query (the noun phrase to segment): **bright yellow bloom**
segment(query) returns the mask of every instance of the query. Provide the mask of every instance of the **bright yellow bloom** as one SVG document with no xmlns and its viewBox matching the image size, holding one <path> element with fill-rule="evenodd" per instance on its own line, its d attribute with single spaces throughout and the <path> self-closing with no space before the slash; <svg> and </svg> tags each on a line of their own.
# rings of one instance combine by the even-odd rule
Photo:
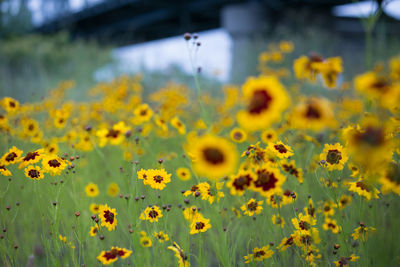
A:
<svg viewBox="0 0 400 267">
<path fill-rule="evenodd" d="M 181 167 L 176 170 L 176 174 L 180 180 L 181 179 L 182 181 L 186 181 L 191 179 L 191 174 L 188 168 Z"/>
<path fill-rule="evenodd" d="M 329 171 L 336 170 L 342 170 L 344 166 L 348 159 L 347 153 L 345 148 L 344 148 L 338 143 L 337 143 L 333 145 L 329 144 L 325 144 L 324 149 L 320 155 L 320 159 L 324 167 L 326 167 Z"/>
<path fill-rule="evenodd" d="M 93 183 L 89 183 L 85 188 L 86 195 L 89 197 L 96 197 L 99 193 L 98 187 L 97 185 Z"/>
<path fill-rule="evenodd" d="M 162 212 L 158 206 L 150 206 L 152 207 L 147 207 L 143 213 L 141 213 L 139 218 L 142 220 L 147 220 L 151 222 L 151 223 L 156 222 L 158 222 L 159 218 L 163 217 L 163 216 Z"/>
<path fill-rule="evenodd" d="M 206 231 L 211 228 L 210 220 L 205 218 L 201 216 L 202 217 L 197 217 L 191 222 L 190 229 L 190 233 L 191 235 Z"/>
<path fill-rule="evenodd" d="M 248 78 L 242 88 L 244 101 L 246 102 L 247 107 L 237 113 L 237 121 L 242 128 L 251 131 L 260 130 L 270 126 L 273 123 L 280 120 L 282 113 L 286 110 L 290 103 L 290 99 L 283 85 L 279 81 L 278 79 L 273 76 L 261 76 L 257 78 L 253 77 Z"/>
<path fill-rule="evenodd" d="M 115 209 L 112 209 L 105 204 L 106 205 L 100 205 L 99 210 L 99 215 L 98 215 L 101 220 L 101 226 L 105 226 L 110 231 L 115 230 L 116 224 L 117 226 L 117 221 L 116 216 L 117 214 Z"/>
<path fill-rule="evenodd" d="M 67 165 L 66 161 L 62 159 L 55 155 L 48 155 L 50 156 L 45 156 L 42 160 L 42 165 L 44 172 L 48 173 L 53 176 L 60 175 L 63 170 L 67 167 Z"/>
<path fill-rule="evenodd" d="M 95 226 L 91 226 L 91 228 L 89 232 L 90 236 L 96 236 L 99 230 L 99 226 L 96 224 Z"/>
<path fill-rule="evenodd" d="M 168 249 L 171 250 L 175 252 L 175 256 L 178 260 L 178 266 L 181 267 L 190 267 L 190 263 L 188 260 L 188 258 L 184 252 L 176 242 L 174 242 L 173 246 L 168 246 Z"/>
<path fill-rule="evenodd" d="M 172 182 L 170 180 L 171 174 L 169 174 L 163 169 L 151 169 L 146 171 L 146 179 L 143 179 L 143 183 L 146 185 L 150 185 L 151 188 L 155 189 L 162 190 L 166 187 L 166 183 Z"/>
<path fill-rule="evenodd" d="M 193 163 L 193 167 L 196 173 L 214 180 L 217 180 L 225 176 L 230 174 L 235 171 L 237 162 L 237 152 L 234 146 L 223 138 L 211 135 L 206 135 L 196 139 L 189 144 L 189 153 L 192 154 L 194 159 Z"/>
<path fill-rule="evenodd" d="M 5 166 L 9 165 L 10 164 L 14 164 L 20 161 L 21 160 L 21 156 L 23 152 L 24 151 L 20 150 L 14 146 L 11 149 L 0 158 L 0 163 Z"/>
<path fill-rule="evenodd" d="M 25 168 L 25 176 L 33 180 L 40 180 L 44 178 L 44 175 L 42 169 L 38 166 L 29 166 Z"/>
<path fill-rule="evenodd" d="M 253 216 L 255 213 L 256 215 L 260 214 L 263 209 L 262 204 L 263 206 L 263 201 L 256 201 L 256 200 L 252 198 L 247 203 L 247 204 L 241 206 L 241 210 L 244 211 L 244 215 Z"/>
<path fill-rule="evenodd" d="M 269 245 L 268 245 L 261 248 L 257 248 L 257 247 L 253 249 L 253 253 L 246 256 L 244 256 L 245 262 L 245 263 L 249 263 L 255 261 L 261 261 L 268 258 L 272 257 L 272 256 L 274 253 L 275 252 L 271 250 Z"/>
</svg>

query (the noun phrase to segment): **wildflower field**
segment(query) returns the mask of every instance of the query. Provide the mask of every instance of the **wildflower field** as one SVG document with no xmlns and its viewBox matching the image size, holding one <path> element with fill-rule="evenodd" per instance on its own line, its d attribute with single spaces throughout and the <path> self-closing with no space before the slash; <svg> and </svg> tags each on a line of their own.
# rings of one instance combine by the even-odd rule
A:
<svg viewBox="0 0 400 267">
<path fill-rule="evenodd" d="M 286 40 L 271 46 L 259 56 L 259 75 L 250 77 L 241 85 L 227 84 L 209 91 L 203 88 L 197 71 L 193 72 L 195 87 L 174 82 L 153 90 L 143 87 L 141 75 L 120 77 L 108 83 L 100 83 L 87 91 L 90 101 L 70 100 L 67 93 L 76 86 L 73 81 L 65 81 L 39 102 L 23 102 L 1 95 L 0 128 L 1 133 L 0 154 L 0 266 L 97 266 L 112 264 L 120 266 L 398 266 L 400 262 L 400 247 L 397 243 L 400 224 L 400 57 L 395 57 L 349 79 L 345 79 L 342 58 L 315 54 L 293 57 L 294 44 Z M 184 35 L 190 51 L 194 53 L 197 41 L 190 35 Z M 281 63 L 289 61 L 292 68 L 284 68 Z"/>
</svg>

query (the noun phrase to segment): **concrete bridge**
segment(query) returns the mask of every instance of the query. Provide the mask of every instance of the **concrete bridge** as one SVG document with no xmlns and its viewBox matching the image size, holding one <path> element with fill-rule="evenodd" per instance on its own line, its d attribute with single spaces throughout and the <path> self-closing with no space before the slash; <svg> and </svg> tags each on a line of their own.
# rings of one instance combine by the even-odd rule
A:
<svg viewBox="0 0 400 267">
<path fill-rule="evenodd" d="M 83 8 L 77 12 L 67 12 L 63 14 L 59 14 L 54 18 L 46 21 L 35 29 L 36 32 L 49 34 L 64 30 L 69 31 L 74 38 L 96 39 L 102 43 L 112 43 L 120 46 L 134 43 L 150 41 L 183 34 L 185 32 L 196 32 L 224 27 L 234 34 L 238 31 L 242 34 L 245 31 L 258 31 L 266 23 L 271 25 L 284 18 L 283 13 L 288 9 L 297 9 L 306 7 L 316 13 L 332 16 L 330 11 L 332 6 L 353 2 L 349 0 L 263 0 L 255 1 L 233 0 L 104 0 L 96 4 Z"/>
</svg>

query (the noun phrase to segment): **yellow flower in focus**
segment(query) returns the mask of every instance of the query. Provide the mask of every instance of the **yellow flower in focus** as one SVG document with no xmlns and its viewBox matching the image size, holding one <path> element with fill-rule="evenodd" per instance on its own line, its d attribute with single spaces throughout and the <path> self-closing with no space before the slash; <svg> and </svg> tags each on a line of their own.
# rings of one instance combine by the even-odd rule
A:
<svg viewBox="0 0 400 267">
<path fill-rule="evenodd" d="M 43 172 L 39 166 L 29 166 L 25 168 L 25 176 L 33 180 L 40 180 L 44 178 L 44 176 Z"/>
<path fill-rule="evenodd" d="M 211 228 L 210 220 L 205 218 L 201 216 L 202 217 L 196 217 L 192 222 L 190 226 L 190 233 L 191 235 L 206 231 Z"/>
</svg>

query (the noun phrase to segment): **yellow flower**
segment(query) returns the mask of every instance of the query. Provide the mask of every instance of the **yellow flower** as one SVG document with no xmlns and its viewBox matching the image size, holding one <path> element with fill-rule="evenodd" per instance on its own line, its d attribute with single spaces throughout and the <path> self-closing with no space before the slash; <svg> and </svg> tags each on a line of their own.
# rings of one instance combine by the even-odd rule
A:
<svg viewBox="0 0 400 267">
<path fill-rule="evenodd" d="M 95 214 L 99 213 L 100 211 L 100 205 L 98 204 L 92 203 L 89 208 L 92 213 Z"/>
<path fill-rule="evenodd" d="M 336 220 L 330 219 L 329 217 L 325 217 L 325 223 L 323 225 L 323 229 L 327 231 L 330 230 L 335 234 L 339 233 L 340 227 L 337 225 Z"/>
<path fill-rule="evenodd" d="M 97 224 L 94 226 L 92 226 L 89 232 L 90 236 L 96 236 L 99 230 L 99 226 Z"/>
<path fill-rule="evenodd" d="M 59 237 L 60 241 L 61 241 L 65 243 L 67 242 L 66 236 L 62 236 L 60 233 Z"/>
<path fill-rule="evenodd" d="M 175 256 L 178 260 L 178 266 L 181 267 L 190 267 L 190 262 L 189 264 L 188 258 L 184 252 L 176 242 L 175 243 L 174 241 L 173 246 L 168 246 L 168 249 L 173 251 L 175 252 Z"/>
<path fill-rule="evenodd" d="M 256 180 L 256 177 L 254 173 L 250 170 L 239 170 L 238 174 L 231 175 L 229 180 L 227 183 L 227 187 L 230 188 L 230 192 L 232 195 L 236 195 L 240 196 L 244 194 L 245 190 L 251 186 L 252 182 Z"/>
<path fill-rule="evenodd" d="M 40 161 L 44 156 L 44 149 L 39 149 L 32 152 L 28 152 L 24 158 L 23 156 L 20 160 L 21 162 L 18 167 L 20 169 L 21 169 L 29 165 L 34 164 Z"/>
<path fill-rule="evenodd" d="M 289 116 L 289 122 L 290 126 L 300 129 L 309 129 L 315 131 L 319 131 L 325 128 L 334 128 L 337 124 L 335 119 L 333 110 L 329 102 L 325 99 L 321 98 L 312 97 L 302 102 L 295 107 Z"/>
<path fill-rule="evenodd" d="M 390 94 L 391 90 L 391 85 L 389 81 L 386 77 L 378 75 L 377 73 L 373 72 L 368 72 L 363 74 L 356 77 L 354 81 L 355 89 L 360 92 L 368 96 L 379 99 L 379 98 L 384 96 L 386 94 Z"/>
<path fill-rule="evenodd" d="M 258 203 L 255 199 L 251 198 L 247 203 L 247 204 L 241 206 L 241 210 L 244 211 L 244 215 L 253 216 L 255 213 L 256 215 L 260 214 L 263 209 L 262 205 L 263 203 L 263 201 L 258 201 Z"/>
<path fill-rule="evenodd" d="M 190 228 L 190 233 L 191 235 L 206 231 L 211 228 L 210 220 L 205 218 L 201 216 L 202 217 L 198 216 L 200 217 L 196 217 L 191 223 Z"/>
<path fill-rule="evenodd" d="M 337 143 L 333 145 L 329 144 L 325 144 L 324 149 L 320 155 L 320 159 L 324 167 L 326 167 L 329 171 L 336 170 L 342 170 L 344 166 L 348 159 L 347 153 L 345 149 L 338 143 Z"/>
<path fill-rule="evenodd" d="M 135 109 L 133 113 L 135 116 L 132 121 L 133 124 L 137 125 L 141 124 L 150 120 L 153 114 L 153 110 L 147 105 L 149 104 L 141 104 L 140 106 Z"/>
<path fill-rule="evenodd" d="M 237 119 L 240 126 L 247 130 L 252 131 L 264 129 L 272 124 L 272 123 L 280 120 L 282 114 L 290 104 L 290 99 L 283 85 L 278 80 L 278 79 L 272 76 L 261 76 L 257 78 L 253 77 L 248 78 L 242 88 L 244 100 L 247 106 L 246 109 L 242 110 L 237 113 Z"/>
<path fill-rule="evenodd" d="M 368 236 L 372 234 L 372 233 L 376 231 L 376 229 L 372 227 L 369 227 L 365 226 L 365 224 L 361 222 L 360 225 L 360 227 L 356 228 L 352 234 L 352 236 L 354 240 L 361 239 L 363 243 L 364 242 L 365 242 Z"/>
<path fill-rule="evenodd" d="M 131 255 L 132 251 L 124 248 L 115 247 L 111 247 L 113 248 L 109 251 L 103 251 L 99 254 L 97 258 L 102 264 L 107 265 L 108 265 L 116 261 L 119 257 L 123 259 L 128 257 Z"/>
<path fill-rule="evenodd" d="M 5 166 L 9 165 L 10 164 L 14 164 L 21 160 L 21 156 L 23 152 L 24 151 L 20 150 L 14 146 L 11 149 L 0 158 L 0 163 Z"/>
<path fill-rule="evenodd" d="M 118 185 L 119 184 L 114 183 L 110 183 L 112 184 L 109 184 L 108 188 L 107 193 L 109 196 L 114 197 L 119 194 L 120 189 Z"/>
<path fill-rule="evenodd" d="M 150 247 L 152 246 L 152 242 L 150 238 L 149 237 L 145 235 L 146 236 L 142 236 L 140 239 L 140 243 L 142 247 Z"/>
<path fill-rule="evenodd" d="M 33 180 L 40 180 L 44 178 L 44 176 L 43 172 L 39 166 L 29 166 L 25 168 L 25 176 Z"/>
<path fill-rule="evenodd" d="M 245 262 L 245 263 L 249 263 L 255 261 L 261 261 L 268 258 L 273 257 L 271 256 L 275 253 L 270 249 L 270 246 L 269 245 L 261 248 L 257 248 L 257 247 L 253 249 L 253 253 L 246 256 L 244 256 Z"/>
<path fill-rule="evenodd" d="M 355 255 L 356 254 L 353 254 L 349 257 L 341 257 L 338 261 L 334 261 L 334 263 L 336 266 L 337 267 L 349 267 L 349 261 L 353 262 L 357 261 L 360 257 Z"/>
<path fill-rule="evenodd" d="M 284 228 L 285 221 L 283 217 L 282 217 L 278 214 L 274 214 L 272 217 L 272 222 L 273 224 L 278 226 L 282 228 Z"/>
<path fill-rule="evenodd" d="M 181 167 L 176 170 L 176 174 L 180 180 L 181 179 L 182 181 L 186 181 L 191 179 L 191 174 L 188 168 Z"/>
<path fill-rule="evenodd" d="M 339 209 L 343 209 L 344 208 L 351 203 L 352 199 L 353 198 L 349 195 L 343 195 L 339 200 Z"/>
<path fill-rule="evenodd" d="M 19 106 L 19 102 L 16 100 L 10 97 L 5 97 L 1 100 L 0 104 L 8 113 L 12 114 L 16 112 L 18 110 Z"/>
<path fill-rule="evenodd" d="M 195 172 L 199 174 L 207 177 L 214 180 L 217 180 L 225 176 L 230 174 L 235 171 L 236 166 L 237 162 L 237 152 L 234 146 L 223 138 L 211 135 L 206 135 L 196 139 L 190 143 L 189 148 L 189 153 L 193 154 L 194 160 L 193 165 Z"/>
<path fill-rule="evenodd" d="M 233 142 L 240 143 L 245 142 L 247 138 L 247 134 L 242 129 L 238 128 L 233 128 L 230 133 L 230 137 Z"/>
<path fill-rule="evenodd" d="M 293 155 L 293 151 L 290 146 L 284 144 L 280 141 L 279 141 L 275 143 L 269 143 L 268 145 L 268 149 L 276 156 L 281 159 L 288 158 Z"/>
<path fill-rule="evenodd" d="M 105 204 L 106 205 L 100 205 L 99 210 L 99 215 L 98 215 L 101 220 L 101 226 L 105 226 L 110 231 L 115 230 L 116 224 L 117 226 L 117 221 L 116 216 L 117 214 L 115 209 L 112 209 Z"/>
<path fill-rule="evenodd" d="M 158 222 L 159 218 L 163 217 L 163 216 L 162 212 L 158 206 L 150 206 L 152 207 L 147 207 L 143 213 L 141 213 L 139 218 L 142 220 L 147 220 L 151 222 L 151 223 L 156 222 Z"/>
<path fill-rule="evenodd" d="M 276 142 L 278 138 L 277 133 L 275 131 L 271 130 L 264 130 L 261 134 L 261 139 L 263 143 L 267 144 L 272 142 Z"/>
<path fill-rule="evenodd" d="M 85 188 L 86 195 L 89 197 L 96 197 L 99 193 L 98 187 L 97 185 L 93 183 L 89 183 Z"/>
<path fill-rule="evenodd" d="M 53 176 L 58 175 L 60 175 L 62 171 L 66 168 L 67 165 L 65 160 L 62 159 L 55 155 L 50 155 L 45 157 L 44 157 L 42 161 L 42 165 L 44 172 L 48 173 Z"/>
<path fill-rule="evenodd" d="M 182 121 L 176 116 L 173 118 L 172 118 L 170 122 L 172 126 L 176 129 L 177 129 L 178 133 L 182 135 L 186 133 L 186 128 Z"/>
<path fill-rule="evenodd" d="M 3 164 L 2 166 L 0 161 L 0 171 L 1 175 L 6 176 L 12 176 L 12 174 Z"/>
<path fill-rule="evenodd" d="M 289 161 L 285 160 L 281 161 L 280 160 L 280 165 L 283 171 L 292 175 L 297 179 L 299 183 L 303 183 L 303 173 L 302 169 L 296 167 L 295 161 L 293 160 Z"/>
<path fill-rule="evenodd" d="M 368 201 L 372 198 L 378 199 L 379 198 L 378 193 L 379 195 L 379 190 L 376 189 L 373 185 L 368 182 L 363 180 L 364 179 L 359 179 L 358 181 L 354 182 L 350 182 L 348 183 L 349 187 L 349 191 L 355 192 L 356 193 L 361 196 L 362 196 Z"/>
<path fill-rule="evenodd" d="M 284 237 L 281 242 L 279 246 L 276 248 L 281 252 L 286 250 L 286 249 L 294 244 L 294 235 L 292 235 L 288 238 Z"/>
<path fill-rule="evenodd" d="M 264 163 L 263 165 L 259 166 L 255 169 L 256 176 L 256 180 L 253 182 L 253 186 L 250 188 L 253 190 L 260 193 L 263 197 L 268 197 L 272 195 L 281 191 L 281 187 L 286 180 L 286 177 L 276 168 L 272 166 L 268 163 Z"/>
<path fill-rule="evenodd" d="M 157 170 L 159 169 L 151 169 L 146 171 L 146 179 L 143 179 L 143 183 L 146 185 L 150 185 L 151 188 L 155 189 L 162 190 L 166 187 L 166 183 L 172 182 L 170 180 L 171 174 L 169 174 L 163 169 Z"/>
<path fill-rule="evenodd" d="M 169 236 L 162 231 L 158 232 L 159 233 L 155 232 L 153 233 L 155 234 L 153 234 L 155 238 L 160 242 L 158 243 L 162 243 L 165 242 L 169 240 Z"/>
<path fill-rule="evenodd" d="M 187 207 L 183 212 L 184 218 L 190 222 L 191 222 L 197 218 L 198 217 L 203 217 L 203 216 L 199 211 L 199 209 L 195 206 L 190 206 L 192 207 Z"/>
<path fill-rule="evenodd" d="M 335 208 L 337 208 L 337 204 L 336 204 L 329 200 L 330 201 L 325 201 L 323 207 L 322 211 L 326 217 L 331 216 L 333 216 L 335 213 Z"/>
</svg>

